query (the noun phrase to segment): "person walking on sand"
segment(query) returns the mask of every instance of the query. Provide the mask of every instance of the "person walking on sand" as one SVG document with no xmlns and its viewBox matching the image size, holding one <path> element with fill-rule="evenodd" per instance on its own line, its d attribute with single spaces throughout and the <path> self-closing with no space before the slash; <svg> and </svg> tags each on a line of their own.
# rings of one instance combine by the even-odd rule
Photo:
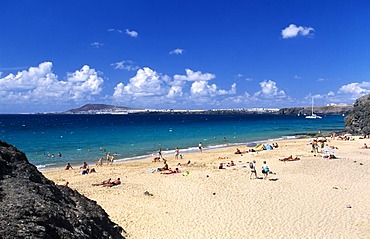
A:
<svg viewBox="0 0 370 239">
<path fill-rule="evenodd" d="M 259 178 L 257 177 L 256 162 L 255 160 L 252 162 L 250 162 L 250 179 L 252 179 L 252 175 L 255 175 L 255 179 Z"/>
<path fill-rule="evenodd" d="M 110 161 L 110 153 L 109 151 L 106 155 L 106 164 L 109 165 Z"/>
<path fill-rule="evenodd" d="M 202 147 L 203 149 L 202 144 L 201 142 L 200 142 L 198 146 L 199 151 L 202 153 Z"/>
<path fill-rule="evenodd" d="M 263 175 L 264 173 L 264 179 L 266 179 L 270 171 L 268 166 L 266 162 L 267 161 L 263 161 L 262 170 Z"/>
</svg>

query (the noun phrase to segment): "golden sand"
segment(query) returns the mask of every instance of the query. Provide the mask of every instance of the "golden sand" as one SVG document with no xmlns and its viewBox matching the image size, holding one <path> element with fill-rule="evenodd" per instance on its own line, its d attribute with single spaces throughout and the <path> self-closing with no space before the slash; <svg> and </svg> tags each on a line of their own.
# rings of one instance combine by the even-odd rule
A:
<svg viewBox="0 0 370 239">
<path fill-rule="evenodd" d="M 234 154 L 236 147 L 217 149 L 185 154 L 183 159 L 175 160 L 173 155 L 165 155 L 171 168 L 176 168 L 179 162 L 184 163 L 190 160 L 191 164 L 185 167 L 180 167 L 182 173 L 167 175 L 158 172 L 148 173 L 148 169 L 162 167 L 162 162 L 153 163 L 151 158 L 114 164 L 110 166 L 96 167 L 97 173 L 86 175 L 79 174 L 78 166 L 73 170 L 57 170 L 42 173 L 57 184 L 65 184 L 68 180 L 69 186 L 101 205 L 114 221 L 125 229 L 127 238 L 141 239 L 146 238 L 270 238 L 370 238 L 370 149 L 359 149 L 365 142 L 370 146 L 370 139 L 360 139 L 356 137 L 354 141 L 334 140 L 326 144 L 339 148 L 334 152 L 338 159 L 323 159 L 320 154 L 314 156 L 308 139 L 279 141 L 279 148 L 240 155 Z M 262 178 L 261 167 L 265 159 L 272 172 L 266 179 L 250 179 L 250 170 L 247 162 L 257 161 L 258 176 Z M 92 184 L 110 178 L 114 179 L 120 177 L 124 184 L 113 187 L 92 186 Z M 232 159 L 236 166 L 220 170 L 218 166 L 220 162 L 230 163 Z M 278 160 L 290 156 L 301 158 L 297 161 L 283 162 Z M 249 150 L 247 146 L 241 146 L 240 150 Z"/>
</svg>

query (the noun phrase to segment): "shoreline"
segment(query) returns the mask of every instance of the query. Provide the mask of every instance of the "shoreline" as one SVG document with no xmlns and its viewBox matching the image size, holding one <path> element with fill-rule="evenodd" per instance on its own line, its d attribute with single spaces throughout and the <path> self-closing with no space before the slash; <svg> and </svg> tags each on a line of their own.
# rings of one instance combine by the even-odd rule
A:
<svg viewBox="0 0 370 239">
<path fill-rule="evenodd" d="M 335 153 L 338 159 L 328 160 L 310 152 L 309 138 L 279 141 L 279 149 L 267 150 L 239 155 L 234 154 L 235 146 L 207 150 L 202 153 L 197 152 L 185 154 L 183 160 L 176 160 L 172 157 L 167 159 L 171 168 L 180 167 L 181 173 L 165 175 L 159 172 L 149 173 L 148 170 L 162 166 L 163 162 L 152 163 L 152 157 L 141 160 L 120 162 L 109 166 L 97 167 L 97 173 L 86 175 L 77 174 L 79 170 L 61 170 L 41 172 L 57 184 L 65 184 L 68 180 L 69 186 L 101 205 L 113 220 L 125 229 L 127 238 L 229 238 L 262 237 L 268 236 L 272 238 L 370 238 L 370 165 L 370 149 L 359 149 L 364 142 L 370 144 L 370 139 L 360 139 L 356 136 L 354 141 L 333 140 L 327 144 L 338 147 Z M 250 179 L 250 170 L 247 163 L 253 160 L 257 161 L 258 177 L 262 176 L 260 171 L 265 159 L 273 173 L 265 179 Z M 121 177 L 123 184 L 112 188 L 90 186 L 94 183 L 110 178 L 114 179 Z M 237 166 L 220 170 L 216 168 L 220 162 L 228 163 L 233 160 Z M 301 160 L 289 162 L 283 162 L 279 160 L 290 155 L 297 156 Z M 178 167 L 178 163 L 184 163 L 191 160 L 191 165 Z M 239 149 L 246 150 L 248 146 L 242 145 Z"/>
<path fill-rule="evenodd" d="M 308 138 L 312 135 L 317 135 L 313 133 L 308 133 L 305 135 L 299 134 L 295 134 L 291 136 L 284 136 L 277 138 L 272 139 L 254 140 L 248 142 L 234 143 L 229 143 L 213 145 L 209 145 L 203 148 L 203 151 L 207 151 L 217 149 L 245 146 L 251 143 L 260 144 L 268 143 L 277 142 L 288 140 Z M 153 153 L 152 154 L 140 155 L 132 157 L 124 158 L 117 158 L 113 164 L 128 162 L 138 161 L 147 159 L 151 157 L 155 157 L 158 155 Z M 63 169 L 65 168 L 65 165 L 46 166 L 40 165 L 35 165 L 40 172 L 46 172 Z M 191 147 L 189 148 L 180 148 L 179 150 L 184 154 L 195 153 L 199 151 L 198 147 Z M 170 157 L 174 157 L 174 150 L 167 150 L 162 152 L 163 156 Z M 86 162 L 91 162 L 90 166 L 91 165 L 96 165 L 97 160 L 94 161 L 90 160 L 86 160 Z M 78 165 L 71 165 L 75 167 L 81 166 L 83 162 Z M 105 162 L 105 158 L 103 161 Z"/>
</svg>

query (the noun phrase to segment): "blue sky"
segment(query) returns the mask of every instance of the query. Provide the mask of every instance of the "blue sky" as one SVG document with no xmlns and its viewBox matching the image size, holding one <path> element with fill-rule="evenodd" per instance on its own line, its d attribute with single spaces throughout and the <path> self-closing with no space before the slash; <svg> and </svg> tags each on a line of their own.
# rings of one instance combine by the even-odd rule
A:
<svg viewBox="0 0 370 239">
<path fill-rule="evenodd" d="M 120 1 L 116 0 L 104 1 L 52 1 L 0 0 L 0 113 L 19 113 L 61 111 L 82 106 L 87 103 L 100 103 L 152 109 L 222 109 L 229 108 L 310 106 L 312 96 L 316 105 L 339 104 L 352 104 L 358 97 L 370 93 L 370 1 L 266 1 L 262 0 L 238 1 L 210 1 L 206 0 L 170 1 Z"/>
</svg>

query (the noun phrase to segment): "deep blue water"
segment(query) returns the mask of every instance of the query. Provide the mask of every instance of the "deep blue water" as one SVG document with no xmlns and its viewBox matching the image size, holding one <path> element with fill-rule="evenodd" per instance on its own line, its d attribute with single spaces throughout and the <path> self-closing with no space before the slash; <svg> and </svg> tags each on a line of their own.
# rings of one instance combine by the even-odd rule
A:
<svg viewBox="0 0 370 239">
<path fill-rule="evenodd" d="M 15 146 L 26 154 L 30 162 L 40 167 L 48 167 L 65 165 L 67 161 L 79 165 L 82 161 L 95 162 L 107 153 L 99 149 L 102 148 L 109 152 L 117 154 L 116 159 L 128 159 L 155 154 L 160 147 L 167 154 L 173 154 L 174 148 L 179 147 L 182 153 L 195 149 L 200 142 L 207 148 L 272 139 L 278 139 L 299 134 L 314 133 L 320 131 L 324 132 L 341 131 L 344 127 L 343 116 L 335 115 L 329 115 L 320 119 L 312 120 L 290 115 L 267 115 L 263 114 L 243 115 L 178 115 L 170 114 L 166 115 L 152 114 L 143 115 L 135 114 L 129 115 L 0 115 L 0 139 L 5 141 Z M 58 152 L 62 153 L 62 157 L 57 157 Z M 54 158 L 47 155 L 55 154 Z M 225 136 L 227 141 L 222 141 Z"/>
</svg>

